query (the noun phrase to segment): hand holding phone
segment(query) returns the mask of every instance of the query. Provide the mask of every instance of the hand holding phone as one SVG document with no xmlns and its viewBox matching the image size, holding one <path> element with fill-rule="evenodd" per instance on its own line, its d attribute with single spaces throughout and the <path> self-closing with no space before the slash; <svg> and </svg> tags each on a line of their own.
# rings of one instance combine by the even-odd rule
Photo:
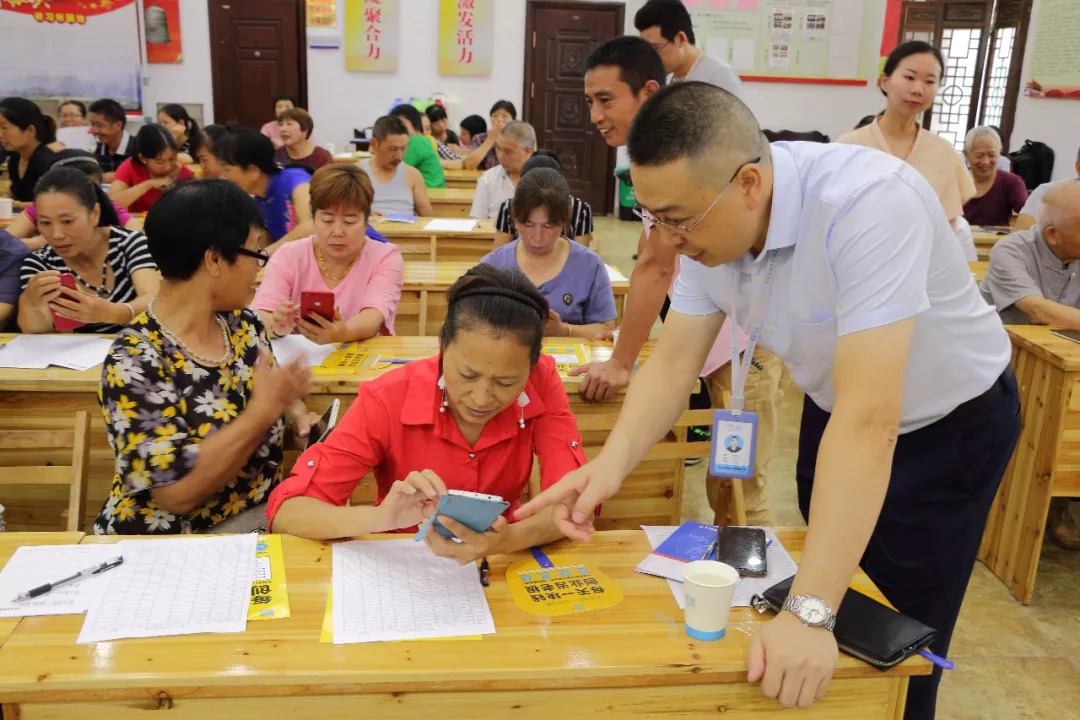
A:
<svg viewBox="0 0 1080 720">
<path fill-rule="evenodd" d="M 301 294 L 301 317 L 310 321 L 313 315 L 321 315 L 326 320 L 333 321 L 335 316 L 335 297 L 333 292 L 317 291 L 303 291 Z"/>
<path fill-rule="evenodd" d="M 485 533 L 508 507 L 509 503 L 499 496 L 456 490 L 449 490 L 447 495 L 441 497 L 435 512 L 422 526 L 416 536 L 417 541 L 422 540 L 432 525 L 439 534 L 449 539 L 455 539 L 455 535 L 436 519 L 440 515 L 454 519 L 477 533 Z"/>
<path fill-rule="evenodd" d="M 54 328 L 59 332 L 69 332 L 78 328 L 85 326 L 84 322 L 79 320 L 67 318 L 60 315 L 54 310 L 50 309 L 53 320 Z M 74 299 L 78 297 L 78 290 L 75 277 L 72 273 L 66 272 L 60 273 L 61 295 L 65 295 Z"/>
<path fill-rule="evenodd" d="M 306 450 L 326 439 L 334 428 L 336 424 L 340 405 L 340 399 L 335 399 L 311 429 L 307 438 Z"/>
</svg>

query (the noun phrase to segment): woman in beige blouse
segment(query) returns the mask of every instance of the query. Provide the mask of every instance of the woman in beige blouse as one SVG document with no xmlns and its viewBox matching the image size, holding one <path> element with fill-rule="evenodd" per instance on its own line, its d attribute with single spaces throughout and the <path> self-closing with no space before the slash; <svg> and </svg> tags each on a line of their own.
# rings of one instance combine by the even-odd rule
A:
<svg viewBox="0 0 1080 720">
<path fill-rule="evenodd" d="M 936 192 L 969 260 L 975 260 L 976 256 L 970 230 L 963 218 L 963 204 L 975 194 L 975 187 L 961 155 L 950 142 L 922 128 L 919 121 L 923 113 L 932 105 L 944 74 L 943 60 L 940 51 L 927 43 L 916 40 L 900 44 L 887 58 L 878 86 L 888 100 L 884 112 L 867 125 L 841 136 L 838 142 L 860 145 L 880 150 L 905 161 L 922 174 Z"/>
</svg>

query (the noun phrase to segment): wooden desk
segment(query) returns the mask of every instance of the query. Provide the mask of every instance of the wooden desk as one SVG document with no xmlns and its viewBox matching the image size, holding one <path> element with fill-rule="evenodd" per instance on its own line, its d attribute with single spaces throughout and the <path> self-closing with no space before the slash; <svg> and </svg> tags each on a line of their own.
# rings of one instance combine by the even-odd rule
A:
<svg viewBox="0 0 1080 720">
<path fill-rule="evenodd" d="M 988 271 L 989 261 L 974 261 L 968 263 L 970 271 L 974 277 L 977 284 L 982 282 Z"/>
<path fill-rule="evenodd" d="M 434 217 L 468 217 L 473 201 L 475 193 L 475 187 L 468 188 L 462 187 L 449 187 L 445 188 L 430 188 L 427 192 L 432 205 Z"/>
<path fill-rule="evenodd" d="M 976 249 L 978 260 L 983 261 L 988 261 L 990 251 L 997 242 L 1013 231 L 1010 227 L 1005 227 L 986 229 L 973 225 L 972 230 L 974 242 Z"/>
<path fill-rule="evenodd" d="M 101 367 L 81 372 L 56 368 L 44 370 L 0 369 L 0 432 L 13 427 L 28 428 L 47 425 L 58 417 L 70 418 L 76 410 L 87 410 L 92 422 L 87 509 L 83 528 L 90 527 L 108 493 L 114 470 L 114 455 L 108 443 L 97 398 Z M 628 528 L 646 524 L 678 524 L 681 512 L 685 457 L 706 457 L 710 444 L 683 442 L 687 426 L 711 424 L 711 410 L 686 410 L 679 419 L 672 434 L 652 448 L 644 460 L 625 481 L 622 490 L 606 504 L 598 524 L 602 529 Z M 438 337 L 394 337 L 377 337 L 351 347 L 366 355 L 344 370 L 317 370 L 307 406 L 322 413 L 334 399 L 340 399 L 343 412 L 353 402 L 360 384 L 401 367 L 376 362 L 378 358 L 423 358 L 438 354 Z M 67 502 L 66 489 L 28 487 L 9 489 L 4 499 L 9 527 L 30 530 L 50 530 Z M 585 402 L 577 393 L 579 378 L 566 378 L 564 384 L 583 439 L 586 456 L 596 456 L 614 425 L 622 404 L 622 396 L 605 403 Z M 586 362 L 608 360 L 612 350 L 612 343 L 551 338 L 551 345 L 576 347 Z M 374 502 L 374 483 L 365 480 L 353 495 L 353 502 L 368 503 Z M 35 464 L 70 462 L 70 456 L 34 451 Z M 12 451 L 0 452 L 0 465 L 23 465 L 26 456 Z M 646 343 L 640 361 L 648 357 L 654 344 Z M 297 453 L 286 454 L 287 469 Z M 0 334 L 0 341 L 12 337 Z"/>
<path fill-rule="evenodd" d="M 472 230 L 461 232 L 431 231 L 424 229 L 433 218 L 422 217 L 412 223 L 389 222 L 383 219 L 372 222 L 371 226 L 400 248 L 406 262 L 417 260 L 426 261 L 459 261 L 475 263 L 494 248 L 495 236 L 494 219 L 480 219 Z"/>
<path fill-rule="evenodd" d="M 624 590 L 624 601 L 607 610 L 549 618 L 527 615 L 514 604 L 504 579 L 507 565 L 524 554 L 491 558 L 491 587 L 486 590 L 497 632 L 482 639 L 334 645 L 317 641 L 330 587 L 332 545 L 282 536 L 291 612 L 290 618 L 249 622 L 245 633 L 133 639 L 82 645 L 75 642 L 84 618 L 76 616 L 25 618 L 0 652 L 0 700 L 23 720 L 109 719 L 133 717 L 166 707 L 175 720 L 271 720 L 275 718 L 336 718 L 354 715 L 359 707 L 367 717 L 427 720 L 433 717 L 517 718 L 531 720 L 602 713 L 607 718 L 705 718 L 732 710 L 734 716 L 777 720 L 791 715 L 746 681 L 746 657 L 753 627 L 762 620 L 749 608 L 733 608 L 726 639 L 702 643 L 685 636 L 682 614 L 664 580 L 634 572 L 633 567 L 650 550 L 641 530 L 598 533 L 590 544 L 566 549 L 602 569 Z M 798 716 L 810 720 L 895 720 L 901 716 L 909 676 L 930 674 L 930 663 L 918 656 L 885 673 L 842 654 L 826 699 Z M 803 530 L 789 530 L 778 533 L 795 558 L 800 556 Z M 862 573 L 853 583 L 862 591 L 882 597 Z M 115 542 L 114 538 L 87 538 L 83 542 Z"/>
<path fill-rule="evenodd" d="M 83 538 L 84 534 L 80 532 L 14 532 L 12 533 L 0 533 L 0 569 L 4 566 L 19 547 L 29 545 L 49 545 L 76 544 Z M 20 622 L 22 618 L 0 618 L 0 648 L 14 631 Z"/>
<path fill-rule="evenodd" d="M 437 335 L 446 316 L 448 290 L 451 285 L 474 266 L 475 262 L 448 261 L 434 262 L 413 261 L 404 264 L 402 296 L 399 302 L 395 322 L 396 335 L 417 336 Z M 617 321 L 621 323 L 630 281 L 624 279 L 611 281 L 617 313 Z"/>
<path fill-rule="evenodd" d="M 372 157 L 370 151 L 353 151 L 355 152 L 338 153 L 333 156 L 333 162 L 344 164 L 357 162 L 359 160 Z"/>
<path fill-rule="evenodd" d="M 1024 604 L 1031 602 L 1051 497 L 1080 498 L 1080 344 L 1052 335 L 1046 326 L 1006 326 L 1013 343 L 1013 363 L 1019 382 L 1022 418 L 1021 432 L 1017 446 L 989 515 L 979 557 Z"/>
<path fill-rule="evenodd" d="M 447 188 L 459 188 L 475 190 L 479 178 L 483 173 L 483 171 L 477 170 L 449 170 L 444 170 L 444 174 Z"/>
</svg>

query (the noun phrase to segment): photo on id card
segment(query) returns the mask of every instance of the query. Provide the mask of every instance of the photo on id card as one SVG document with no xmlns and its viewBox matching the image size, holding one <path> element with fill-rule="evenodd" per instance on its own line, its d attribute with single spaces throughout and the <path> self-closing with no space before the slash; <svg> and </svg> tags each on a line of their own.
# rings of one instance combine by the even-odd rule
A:
<svg viewBox="0 0 1080 720">
<path fill-rule="evenodd" d="M 744 411 L 735 416 L 730 410 L 717 410 L 714 414 L 712 431 L 709 472 L 712 476 L 749 479 L 753 474 L 756 445 L 757 421 L 756 413 Z"/>
</svg>

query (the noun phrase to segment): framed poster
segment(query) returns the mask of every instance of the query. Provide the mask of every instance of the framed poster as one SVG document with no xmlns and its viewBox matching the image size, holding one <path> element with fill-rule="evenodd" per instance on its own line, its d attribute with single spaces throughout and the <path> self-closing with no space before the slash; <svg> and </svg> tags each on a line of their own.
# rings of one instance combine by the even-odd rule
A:
<svg viewBox="0 0 1080 720">
<path fill-rule="evenodd" d="M 179 0 L 144 0 L 145 41 L 147 62 L 172 64 L 182 62 L 182 46 L 179 11 Z"/>
</svg>

